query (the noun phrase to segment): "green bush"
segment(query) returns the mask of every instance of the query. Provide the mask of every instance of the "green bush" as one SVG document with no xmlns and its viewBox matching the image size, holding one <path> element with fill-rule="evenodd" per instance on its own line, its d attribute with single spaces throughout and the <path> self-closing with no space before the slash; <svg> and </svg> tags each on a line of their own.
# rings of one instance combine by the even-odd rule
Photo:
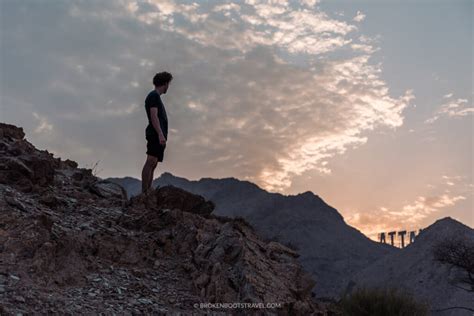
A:
<svg viewBox="0 0 474 316">
<path fill-rule="evenodd" d="M 352 316 L 424 316 L 429 314 L 429 308 L 428 304 L 416 301 L 410 293 L 403 292 L 393 287 L 376 287 L 372 288 L 362 287 L 354 290 L 351 294 L 347 294 L 343 296 L 338 305 L 340 306 L 343 315 Z"/>
</svg>

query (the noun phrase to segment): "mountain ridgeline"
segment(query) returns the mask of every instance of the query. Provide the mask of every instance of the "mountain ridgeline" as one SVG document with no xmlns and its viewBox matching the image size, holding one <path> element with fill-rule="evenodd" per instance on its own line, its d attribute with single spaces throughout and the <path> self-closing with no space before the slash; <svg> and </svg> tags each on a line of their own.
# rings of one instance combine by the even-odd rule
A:
<svg viewBox="0 0 474 316">
<path fill-rule="evenodd" d="M 432 315 L 470 315 L 474 309 L 474 292 L 464 288 L 463 280 L 469 280 L 469 275 L 460 267 L 442 263 L 434 258 L 433 249 L 438 242 L 461 239 L 463 249 L 467 250 L 464 266 L 474 267 L 474 233 L 473 229 L 449 217 L 444 218 L 423 229 L 414 242 L 402 249 L 373 241 L 354 228 L 347 224 L 337 210 L 327 204 L 318 196 L 309 191 L 301 194 L 288 196 L 267 192 L 251 182 L 230 178 L 219 179 L 205 178 L 195 181 L 191 181 L 166 172 L 154 181 L 154 186 L 172 185 L 202 196 L 216 204 L 213 214 L 237 218 L 243 218 L 251 224 L 259 235 L 268 240 L 276 240 L 296 250 L 300 255 L 297 259 L 307 271 L 311 273 L 316 282 L 312 289 L 315 297 L 321 300 L 337 301 L 346 294 L 350 295 L 357 289 L 365 286 L 372 287 L 394 287 L 413 296 L 420 302 L 428 304 Z M 138 193 L 142 183 L 135 178 L 126 178 L 111 178 L 110 180 L 123 186 L 131 196 Z"/>
<path fill-rule="evenodd" d="M 191 181 L 165 172 L 153 182 L 154 186 L 172 185 L 202 196 L 214 202 L 216 206 L 213 214 L 231 217 L 242 217 L 250 223 L 262 237 L 268 240 L 276 240 L 284 244 L 294 247 L 300 254 L 299 261 L 307 271 L 311 272 L 317 283 L 313 290 L 316 297 L 324 299 L 339 299 L 344 292 L 353 274 L 386 255 L 397 252 L 398 248 L 372 241 L 358 230 L 346 224 L 340 213 L 335 209 L 327 204 L 318 196 L 308 191 L 304 193 L 292 196 L 287 196 L 277 193 L 269 193 L 250 182 L 231 178 L 218 179 L 204 178 L 197 181 Z M 126 178 L 111 178 L 107 179 L 123 186 L 131 196 L 137 194 L 141 187 L 141 181 L 128 177 Z"/>
</svg>

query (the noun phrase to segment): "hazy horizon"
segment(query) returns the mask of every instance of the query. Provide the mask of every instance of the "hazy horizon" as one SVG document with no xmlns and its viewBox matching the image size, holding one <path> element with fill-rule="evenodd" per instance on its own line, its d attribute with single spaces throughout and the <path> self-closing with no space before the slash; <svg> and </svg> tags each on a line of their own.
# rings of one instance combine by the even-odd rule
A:
<svg viewBox="0 0 474 316">
<path fill-rule="evenodd" d="M 468 0 L 446 1 L 268 1 L 184 1 L 162 0 L 89 2 L 77 1 L 24 1 L 2 0 L 0 4 L 1 25 L 0 86 L 0 121 L 24 127 L 29 142 L 62 158 L 77 161 L 81 167 L 91 167 L 97 162 L 101 178 L 130 176 L 140 179 L 146 148 L 144 133 L 147 122 L 143 101 L 152 87 L 152 75 L 164 69 L 175 77 L 163 99 L 169 120 L 169 136 L 163 164 L 158 165 L 155 176 L 167 171 L 190 180 L 233 177 L 253 182 L 268 191 L 291 195 L 311 191 L 340 212 L 348 223 L 373 239 L 377 232 L 392 230 L 417 230 L 431 224 L 437 219 L 449 216 L 474 228 L 473 167 L 472 2 Z"/>
</svg>

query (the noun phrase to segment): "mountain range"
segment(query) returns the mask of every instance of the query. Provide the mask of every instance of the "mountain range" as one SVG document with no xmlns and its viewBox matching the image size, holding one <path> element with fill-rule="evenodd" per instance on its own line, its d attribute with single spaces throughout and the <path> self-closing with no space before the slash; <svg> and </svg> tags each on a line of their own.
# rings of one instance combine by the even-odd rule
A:
<svg viewBox="0 0 474 316">
<path fill-rule="evenodd" d="M 270 193 L 260 188 L 253 183 L 232 178 L 217 179 L 209 178 L 203 178 L 197 181 L 191 181 L 166 172 L 152 182 L 154 186 L 172 185 L 202 196 L 214 202 L 216 206 L 213 214 L 231 217 L 242 217 L 250 223 L 263 238 L 270 240 L 276 240 L 284 244 L 294 247 L 300 254 L 299 261 L 306 270 L 310 272 L 316 281 L 313 291 L 316 297 L 323 299 L 339 299 L 344 292 L 352 275 L 386 255 L 399 252 L 399 248 L 371 240 L 358 230 L 346 223 L 341 215 L 336 209 L 325 203 L 323 199 L 309 191 L 301 194 L 288 196 L 277 193 Z M 138 194 L 141 189 L 141 181 L 130 177 L 125 178 L 108 178 L 107 180 L 117 183 L 124 187 L 130 196 Z"/>
<path fill-rule="evenodd" d="M 441 219 L 421 231 L 414 241 L 402 249 L 383 243 L 374 242 L 358 230 L 345 222 L 343 216 L 320 197 L 309 191 L 296 195 L 285 195 L 267 192 L 253 183 L 234 178 L 214 179 L 209 177 L 194 181 L 165 172 L 160 177 L 154 180 L 153 185 L 157 187 L 167 185 L 175 186 L 205 197 L 216 203 L 214 214 L 238 218 L 243 218 L 249 222 L 263 238 L 278 241 L 297 250 L 300 254 L 299 261 L 306 270 L 310 272 L 316 282 L 313 288 L 313 293 L 318 299 L 332 301 L 340 299 L 345 293 L 350 294 L 357 288 L 365 286 L 388 286 L 397 287 L 409 292 L 419 300 L 430 304 L 434 315 L 471 315 L 474 310 L 474 292 L 462 289 L 454 283 L 467 273 L 455 266 L 440 263 L 433 258 L 433 247 L 438 242 L 460 236 L 468 241 L 472 254 L 474 254 L 474 233 L 473 229 L 449 217 Z M 141 181 L 131 177 L 108 179 L 124 187 L 129 195 L 133 196 L 141 191 Z"/>
</svg>

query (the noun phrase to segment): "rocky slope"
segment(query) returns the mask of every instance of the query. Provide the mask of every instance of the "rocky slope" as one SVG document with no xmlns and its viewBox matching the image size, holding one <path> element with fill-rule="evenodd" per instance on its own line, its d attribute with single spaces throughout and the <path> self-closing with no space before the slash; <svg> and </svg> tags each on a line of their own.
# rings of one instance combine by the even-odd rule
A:
<svg viewBox="0 0 474 316">
<path fill-rule="evenodd" d="M 190 181 L 166 172 L 153 182 L 156 186 L 172 185 L 202 196 L 213 201 L 217 205 L 214 214 L 223 216 L 236 217 L 242 217 L 250 223 L 262 237 L 295 247 L 301 255 L 298 259 L 305 269 L 310 272 L 317 282 L 313 290 L 317 298 L 335 300 L 339 299 L 349 283 L 352 275 L 386 255 L 398 252 L 398 248 L 372 241 L 355 228 L 345 223 L 344 219 L 338 211 L 324 202 L 320 197 L 309 191 L 301 194 L 286 196 L 276 193 L 269 193 L 250 182 L 231 178 L 219 179 L 203 178 L 198 181 Z M 137 194 L 140 189 L 141 182 L 136 179 L 128 178 L 109 178 L 114 182 L 119 183 L 132 195 Z"/>
<path fill-rule="evenodd" d="M 315 284 L 297 261 L 298 253 L 277 242 L 265 242 L 257 236 L 252 227 L 243 220 L 236 220 L 211 214 L 215 205 L 202 197 L 172 186 L 164 186 L 146 195 L 140 195 L 128 200 L 121 186 L 94 177 L 89 169 L 78 168 L 75 162 L 54 157 L 46 151 L 38 150 L 25 139 L 21 128 L 0 123 L 0 314 L 32 313 L 37 314 L 55 313 L 64 314 L 79 313 L 134 314 L 165 313 L 228 314 L 230 309 L 202 308 L 194 304 L 235 302 L 246 303 L 277 303 L 267 309 L 231 309 L 233 314 L 248 314 L 257 310 L 261 314 L 281 314 L 327 315 L 326 307 L 311 299 L 311 289 Z"/>
<path fill-rule="evenodd" d="M 461 287 L 469 289 L 468 285 L 458 282 L 466 277 L 466 273 L 459 268 L 440 263 L 434 259 L 432 250 L 434 245 L 443 240 L 453 240 L 460 237 L 474 247 L 474 230 L 467 226 L 449 217 L 437 221 L 422 231 L 415 242 L 402 249 L 397 253 L 385 257 L 364 269 L 354 276 L 354 280 L 351 284 L 351 291 L 360 286 L 392 286 L 399 287 L 414 294 L 419 300 L 428 302 L 431 306 L 433 315 L 472 315 L 474 311 L 474 292 L 461 289 Z M 444 310 L 451 307 L 468 307 L 471 311 L 464 309 L 454 309 Z M 443 311 L 435 312 L 442 309 Z"/>
</svg>

